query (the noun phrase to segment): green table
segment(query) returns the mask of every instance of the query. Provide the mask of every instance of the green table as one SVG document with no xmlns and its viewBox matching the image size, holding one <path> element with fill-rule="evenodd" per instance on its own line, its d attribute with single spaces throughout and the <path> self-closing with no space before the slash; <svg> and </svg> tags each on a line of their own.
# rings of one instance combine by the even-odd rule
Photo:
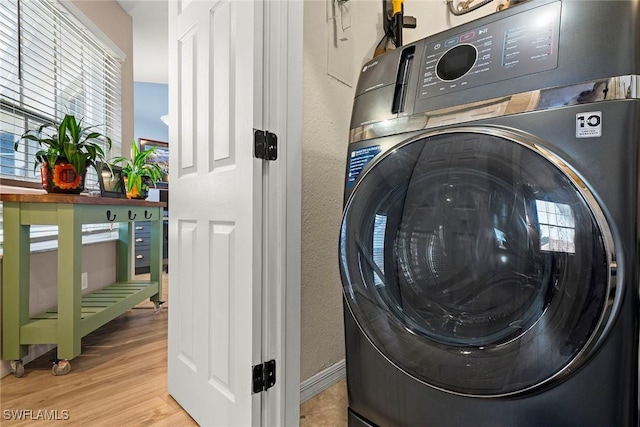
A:
<svg viewBox="0 0 640 427">
<path fill-rule="evenodd" d="M 38 195 L 2 194 L 0 199 L 3 203 L 4 243 L 2 288 L 2 359 L 11 360 L 15 376 L 22 376 L 24 372 L 21 359 L 26 355 L 30 344 L 56 344 L 59 363 L 53 365 L 53 374 L 66 374 L 70 368 L 68 361 L 81 353 L 81 338 L 148 298 L 152 300 L 157 310 L 161 309 L 163 208 L 166 203 L 72 195 L 44 194 Z M 30 269 L 30 225 L 58 225 L 58 290 L 57 307 L 42 313 L 30 315 L 29 303 Z M 82 224 L 117 223 L 119 232 L 117 250 L 116 283 L 85 295 L 81 294 L 82 236 Z M 150 281 L 131 280 L 133 246 L 133 221 L 151 221 L 151 258 Z"/>
</svg>

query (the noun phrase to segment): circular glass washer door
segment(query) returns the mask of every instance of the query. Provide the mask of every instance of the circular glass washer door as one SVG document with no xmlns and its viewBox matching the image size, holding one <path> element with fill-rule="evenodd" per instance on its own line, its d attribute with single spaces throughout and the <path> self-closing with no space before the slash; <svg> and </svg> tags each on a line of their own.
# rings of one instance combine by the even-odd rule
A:
<svg viewBox="0 0 640 427">
<path fill-rule="evenodd" d="M 575 174 L 557 158 L 517 134 L 497 128 L 460 128 L 425 135 L 392 149 L 364 173 L 347 202 L 340 235 L 340 266 L 346 302 L 362 332 L 384 357 L 412 377 L 438 389 L 462 395 L 492 397 L 516 394 L 564 377 L 586 358 L 597 345 L 612 316 L 612 303 L 616 293 L 611 266 L 613 262 L 611 234 L 597 205 Z"/>
</svg>

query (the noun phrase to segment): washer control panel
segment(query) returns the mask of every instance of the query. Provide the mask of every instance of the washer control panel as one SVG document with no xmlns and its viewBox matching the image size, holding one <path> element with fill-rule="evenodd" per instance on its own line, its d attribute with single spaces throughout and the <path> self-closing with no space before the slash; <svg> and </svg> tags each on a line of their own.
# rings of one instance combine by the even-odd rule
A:
<svg viewBox="0 0 640 427">
<path fill-rule="evenodd" d="M 553 69 L 558 66 L 558 36 L 560 24 L 561 2 L 556 2 L 507 17 L 506 18 L 441 39 L 426 39 L 418 89 L 418 99 L 425 99 L 448 94 L 460 90 L 492 83 Z"/>
</svg>

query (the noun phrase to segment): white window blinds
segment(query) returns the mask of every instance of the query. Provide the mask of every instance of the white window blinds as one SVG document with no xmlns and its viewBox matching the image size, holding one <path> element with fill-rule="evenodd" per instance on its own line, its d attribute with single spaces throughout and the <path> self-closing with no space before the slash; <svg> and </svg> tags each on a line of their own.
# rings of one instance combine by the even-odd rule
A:
<svg viewBox="0 0 640 427">
<path fill-rule="evenodd" d="M 14 151 L 14 143 L 27 129 L 34 129 L 44 123 L 59 122 L 67 113 L 83 119 L 83 125 L 98 125 L 95 130 L 112 138 L 113 146 L 107 158 L 119 154 L 121 145 L 121 61 L 57 1 L 49 0 L 1 0 L 0 10 L 0 178 L 39 182 L 39 170 L 34 171 L 34 154 L 37 149 L 36 142 L 20 143 L 18 151 Z M 91 170 L 87 178 L 87 188 L 96 189 L 95 171 Z"/>
<path fill-rule="evenodd" d="M 59 123 L 66 114 L 72 114 L 83 121 L 84 126 L 97 126 L 94 130 L 111 138 L 113 146 L 109 152 L 105 151 L 106 157 L 110 158 L 121 154 L 121 59 L 106 46 L 63 6 L 56 0 L 0 0 L 0 183 L 5 179 L 40 183 L 40 172 L 34 169 L 34 155 L 38 148 L 35 142 L 21 142 L 16 152 L 13 145 L 25 131 L 36 128 L 45 123 Z M 56 239 L 56 227 L 34 226 L 31 230 L 32 238 Z M 98 191 L 97 177 L 94 169 L 89 169 L 84 188 L 93 191 Z M 0 202 L 0 251 L 2 244 L 2 206 Z M 86 226 L 85 233 L 105 228 L 93 225 L 91 230 Z"/>
</svg>

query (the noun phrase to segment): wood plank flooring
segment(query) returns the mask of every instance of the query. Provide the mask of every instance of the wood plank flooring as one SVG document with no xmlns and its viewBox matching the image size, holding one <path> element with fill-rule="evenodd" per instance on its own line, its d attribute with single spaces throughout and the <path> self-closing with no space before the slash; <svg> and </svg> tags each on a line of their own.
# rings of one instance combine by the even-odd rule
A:
<svg viewBox="0 0 640 427">
<path fill-rule="evenodd" d="M 306 402 L 301 405 L 300 414 L 300 427 L 346 427 L 348 423 L 347 418 L 347 395 L 346 380 L 343 379 Z"/>
<path fill-rule="evenodd" d="M 82 353 L 71 361 L 71 372 L 64 376 L 52 376 L 50 359 L 55 358 L 55 350 L 44 355 L 25 366 L 26 377 L 16 378 L 12 375 L 0 379 L 0 425 L 5 426 L 16 426 L 49 425 L 47 418 L 53 418 L 55 424 L 86 426 L 191 426 L 198 425 L 175 401 L 167 392 L 167 345 L 168 307 L 156 314 L 152 303 L 146 301 L 82 339 Z M 164 274 L 164 298 L 166 302 L 167 278 Z"/>
<path fill-rule="evenodd" d="M 160 313 L 155 313 L 152 304 L 148 300 L 82 339 L 82 354 L 71 361 L 71 372 L 64 376 L 52 376 L 50 359 L 55 358 L 55 350 L 25 365 L 26 376 L 20 379 L 10 375 L 0 379 L 0 426 L 62 425 L 79 426 L 196 426 L 197 424 L 167 392 L 167 350 L 168 302 Z M 346 388 L 343 380 L 301 406 L 301 425 L 305 427 L 320 426 L 346 426 Z M 163 298 L 167 302 L 166 290 L 167 286 L 165 274 Z"/>
</svg>

